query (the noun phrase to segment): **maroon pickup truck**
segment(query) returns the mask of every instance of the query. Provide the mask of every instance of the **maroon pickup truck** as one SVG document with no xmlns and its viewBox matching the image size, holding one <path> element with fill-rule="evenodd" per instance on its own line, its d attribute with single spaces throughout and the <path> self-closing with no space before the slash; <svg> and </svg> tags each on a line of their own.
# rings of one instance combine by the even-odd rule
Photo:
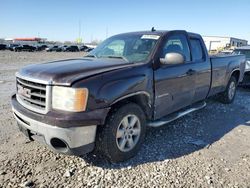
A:
<svg viewBox="0 0 250 188">
<path fill-rule="evenodd" d="M 242 81 L 246 59 L 244 55 L 217 56 L 210 57 L 200 35 L 177 30 L 175 31 L 149 31 L 120 34 L 107 39 L 86 56 L 78 59 L 70 59 L 26 66 L 16 73 L 16 94 L 12 96 L 12 108 L 20 130 L 31 140 L 37 140 L 44 143 L 54 150 L 61 153 L 79 155 L 95 151 L 114 162 L 124 161 L 135 155 L 141 147 L 145 136 L 146 126 L 157 127 L 168 123 L 186 114 L 205 107 L 207 98 L 217 94 L 223 103 L 232 103 L 235 97 L 237 84 Z"/>
</svg>

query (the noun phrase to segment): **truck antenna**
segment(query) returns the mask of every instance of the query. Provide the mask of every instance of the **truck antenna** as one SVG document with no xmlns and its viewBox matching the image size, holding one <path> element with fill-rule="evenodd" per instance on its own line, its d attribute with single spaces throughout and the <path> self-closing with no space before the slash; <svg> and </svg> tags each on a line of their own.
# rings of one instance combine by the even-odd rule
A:
<svg viewBox="0 0 250 188">
<path fill-rule="evenodd" d="M 151 30 L 152 32 L 156 31 L 156 30 L 153 26 Z"/>
</svg>

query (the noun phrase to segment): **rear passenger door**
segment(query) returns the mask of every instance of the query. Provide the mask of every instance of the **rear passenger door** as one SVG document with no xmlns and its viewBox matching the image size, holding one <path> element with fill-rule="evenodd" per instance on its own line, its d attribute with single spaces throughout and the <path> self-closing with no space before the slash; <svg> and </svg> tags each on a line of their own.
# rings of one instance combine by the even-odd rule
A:
<svg viewBox="0 0 250 188">
<path fill-rule="evenodd" d="M 194 65 L 193 69 L 194 69 L 196 73 L 195 82 L 195 91 L 192 103 L 200 101 L 205 99 L 208 93 L 210 88 L 211 72 L 211 66 L 210 61 L 206 54 L 205 49 L 205 45 L 200 37 L 196 37 L 192 36 L 194 37 L 190 37 L 190 45 L 192 57 L 192 62 L 190 63 Z"/>
<path fill-rule="evenodd" d="M 191 56 L 188 39 L 186 32 L 175 32 L 175 33 L 168 35 L 166 39 L 163 42 L 162 49 L 158 49 L 161 51 L 160 58 L 164 58 L 167 53 L 178 53 L 182 54 L 185 58 L 185 62 L 182 64 L 173 64 L 163 65 L 159 62 L 160 66 L 155 71 L 155 119 L 158 119 L 173 112 L 178 110 L 191 104 L 192 103 L 195 91 L 195 72 L 194 70 L 195 64 L 191 62 Z"/>
</svg>

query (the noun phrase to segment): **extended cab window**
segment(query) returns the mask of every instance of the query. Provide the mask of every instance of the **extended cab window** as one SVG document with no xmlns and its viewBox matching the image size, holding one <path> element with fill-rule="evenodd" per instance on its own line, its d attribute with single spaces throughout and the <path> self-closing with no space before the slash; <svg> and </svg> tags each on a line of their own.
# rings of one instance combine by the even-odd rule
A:
<svg viewBox="0 0 250 188">
<path fill-rule="evenodd" d="M 191 44 L 192 56 L 192 58 L 194 62 L 199 61 L 203 61 L 205 58 L 202 46 L 200 40 L 198 39 L 191 38 L 190 40 Z"/>
<path fill-rule="evenodd" d="M 167 53 L 178 53 L 182 54 L 185 58 L 186 61 L 190 61 L 190 52 L 188 42 L 186 36 L 183 34 L 177 34 L 169 36 L 163 48 L 163 52 L 161 56 L 161 58 L 164 58 Z"/>
</svg>

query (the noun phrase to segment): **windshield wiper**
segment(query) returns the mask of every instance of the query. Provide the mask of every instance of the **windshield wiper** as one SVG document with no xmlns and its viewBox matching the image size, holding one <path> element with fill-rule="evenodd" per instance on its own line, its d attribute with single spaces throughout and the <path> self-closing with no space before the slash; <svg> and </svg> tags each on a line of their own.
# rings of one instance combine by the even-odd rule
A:
<svg viewBox="0 0 250 188">
<path fill-rule="evenodd" d="M 97 58 L 97 56 L 92 54 L 90 54 L 83 57 L 90 57 Z"/>
<path fill-rule="evenodd" d="M 107 58 L 113 58 L 122 59 L 126 61 L 127 62 L 129 62 L 127 58 L 123 56 L 119 56 L 110 55 L 106 56 L 102 56 L 100 57 Z"/>
</svg>

